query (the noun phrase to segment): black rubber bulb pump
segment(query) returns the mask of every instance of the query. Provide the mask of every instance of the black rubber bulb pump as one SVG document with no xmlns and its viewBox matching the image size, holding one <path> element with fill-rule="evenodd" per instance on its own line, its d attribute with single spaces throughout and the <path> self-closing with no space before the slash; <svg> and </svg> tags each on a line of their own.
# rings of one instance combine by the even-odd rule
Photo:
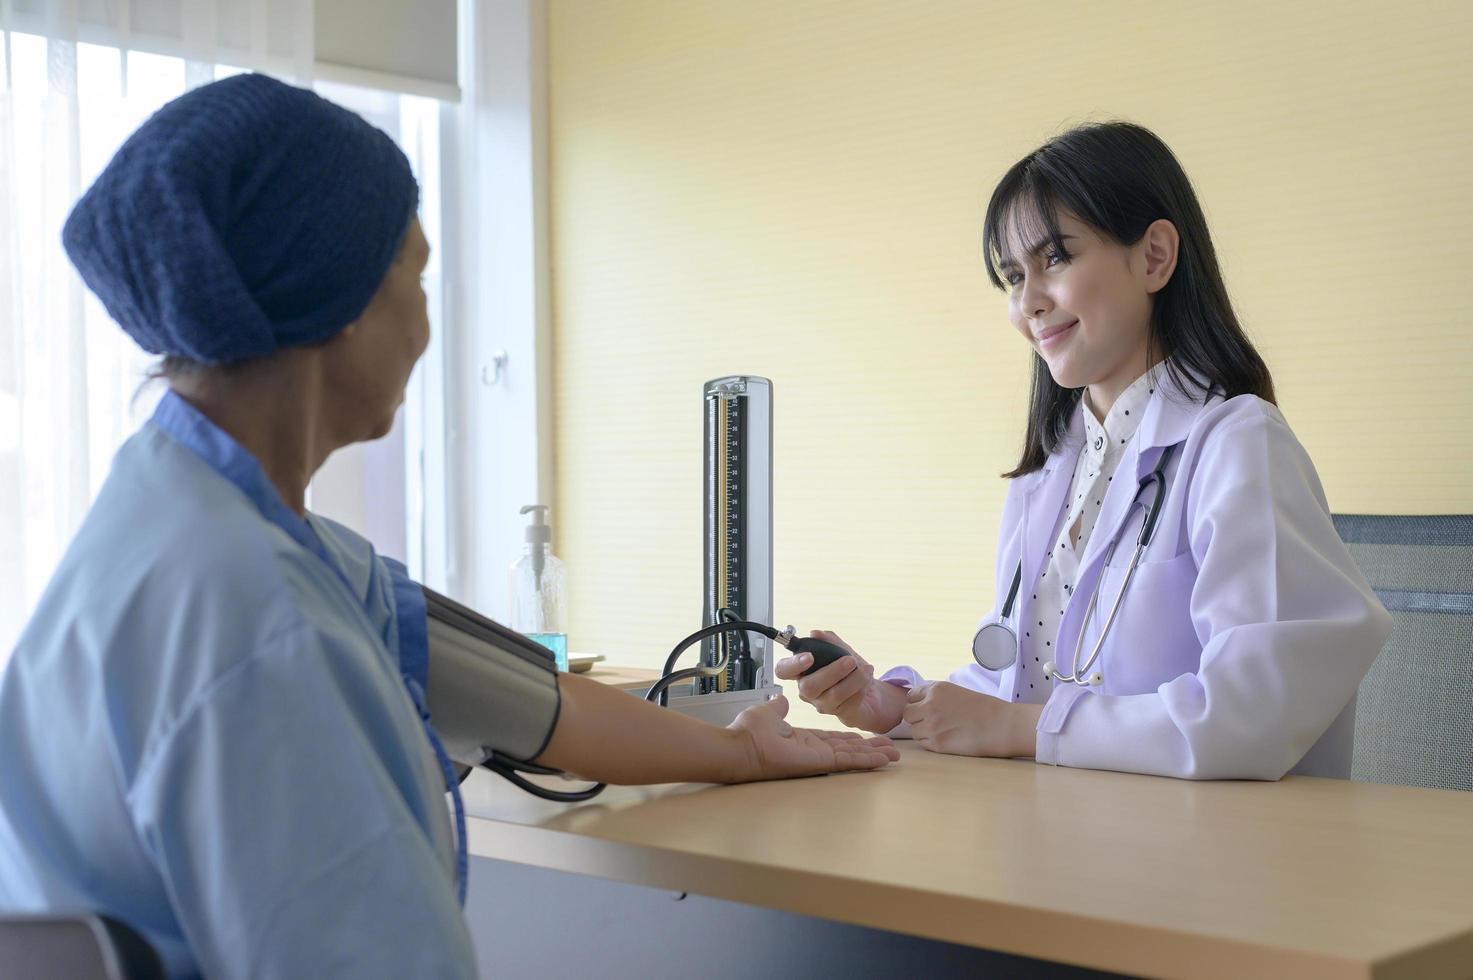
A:
<svg viewBox="0 0 1473 980">
<path fill-rule="evenodd" d="M 796 638 L 789 643 L 788 648 L 792 654 L 809 653 L 813 656 L 813 664 L 800 676 L 807 676 L 849 654 L 847 650 L 831 642 L 814 638 Z"/>
</svg>

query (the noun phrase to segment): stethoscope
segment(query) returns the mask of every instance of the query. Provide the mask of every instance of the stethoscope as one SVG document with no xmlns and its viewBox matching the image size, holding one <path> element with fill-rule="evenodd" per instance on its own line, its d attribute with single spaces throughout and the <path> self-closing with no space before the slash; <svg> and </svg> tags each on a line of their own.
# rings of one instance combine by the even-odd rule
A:
<svg viewBox="0 0 1473 980">
<path fill-rule="evenodd" d="M 1126 571 L 1125 578 L 1090 654 L 1082 667 L 1079 662 L 1085 628 L 1097 606 L 1102 575 L 1097 578 L 1075 642 L 1070 673 L 1060 672 L 1053 660 L 1043 666 L 1043 675 L 1082 686 L 1099 686 L 1104 682 L 1101 672 L 1091 673 L 1142 555 L 1153 535 L 1160 513 L 1160 504 L 1166 492 L 1165 469 L 1176 447 L 1166 447 L 1155 469 L 1141 480 L 1131 504 L 1132 511 L 1147 489 L 1154 487 L 1155 491 L 1146 505 L 1145 515 L 1132 558 Z M 991 670 L 1001 670 L 1013 664 L 1019 656 L 1019 644 L 1015 631 L 1004 623 L 1011 615 L 1021 583 L 1023 565 L 1020 561 L 998 620 L 984 624 L 973 637 L 972 652 L 978 665 Z M 1118 533 L 1105 554 L 1104 563 L 1109 564 L 1121 539 Z M 1128 517 L 1121 525 L 1122 531 L 1128 521 Z"/>
</svg>

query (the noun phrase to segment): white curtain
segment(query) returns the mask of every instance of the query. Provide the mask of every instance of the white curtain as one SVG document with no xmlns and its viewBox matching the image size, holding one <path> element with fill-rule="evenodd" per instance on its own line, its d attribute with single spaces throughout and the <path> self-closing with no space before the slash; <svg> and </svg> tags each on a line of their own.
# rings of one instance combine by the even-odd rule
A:
<svg viewBox="0 0 1473 980">
<path fill-rule="evenodd" d="M 180 57 L 127 48 L 141 4 L 127 0 L 0 0 L 0 252 L 0 666 L 9 656 L 19 633 L 103 479 L 114 451 L 151 411 L 159 390 L 138 391 L 149 362 L 108 317 L 71 268 L 60 245 L 60 231 L 71 206 L 131 131 L 167 100 L 231 70 L 216 65 L 266 68 L 304 85 L 312 72 L 313 0 L 176 0 L 177 23 L 152 25 L 155 37 L 173 31 L 181 40 Z M 219 45 L 221 19 L 244 17 L 252 40 L 247 47 Z M 99 37 L 97 24 L 109 25 L 108 45 L 79 42 L 79 23 L 84 37 Z"/>
</svg>

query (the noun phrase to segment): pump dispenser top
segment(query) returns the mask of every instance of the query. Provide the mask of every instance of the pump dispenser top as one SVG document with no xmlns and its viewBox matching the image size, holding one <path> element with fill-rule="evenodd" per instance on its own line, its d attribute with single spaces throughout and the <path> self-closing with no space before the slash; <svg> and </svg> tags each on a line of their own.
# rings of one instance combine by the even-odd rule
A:
<svg viewBox="0 0 1473 980">
<path fill-rule="evenodd" d="M 540 580 L 545 564 L 547 547 L 551 540 L 551 527 L 545 523 L 546 514 L 549 509 L 547 505 L 536 504 L 523 506 L 520 510 L 521 515 L 533 514 L 532 520 L 524 530 L 524 534 L 532 560 L 534 575 Z"/>
</svg>

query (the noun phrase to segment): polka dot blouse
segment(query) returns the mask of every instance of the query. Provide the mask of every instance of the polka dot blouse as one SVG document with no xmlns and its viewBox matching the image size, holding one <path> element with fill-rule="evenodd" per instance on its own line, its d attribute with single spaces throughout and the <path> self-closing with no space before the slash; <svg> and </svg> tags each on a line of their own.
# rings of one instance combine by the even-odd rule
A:
<svg viewBox="0 0 1473 980">
<path fill-rule="evenodd" d="M 1043 664 L 1054 660 L 1061 670 L 1069 671 L 1073 650 L 1057 650 L 1058 629 L 1078 578 L 1081 557 L 1101 512 L 1103 499 L 1128 443 L 1135 432 L 1156 384 L 1151 371 L 1136 380 L 1117 400 L 1102 423 L 1083 397 L 1080 403 L 1086 441 L 1079 454 L 1056 539 L 1052 543 L 1038 581 L 1024 584 L 1029 618 L 1022 623 L 1020 640 L 1022 668 L 1017 701 L 1041 704 L 1047 700 L 1053 684 L 1043 678 Z"/>
</svg>

